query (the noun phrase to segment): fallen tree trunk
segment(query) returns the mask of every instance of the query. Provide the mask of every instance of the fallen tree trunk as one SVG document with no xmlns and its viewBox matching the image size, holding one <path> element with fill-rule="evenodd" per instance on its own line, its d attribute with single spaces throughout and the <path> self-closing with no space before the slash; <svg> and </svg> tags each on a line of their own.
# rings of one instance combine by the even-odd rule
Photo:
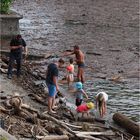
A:
<svg viewBox="0 0 140 140">
<path fill-rule="evenodd" d="M 140 127 L 140 126 L 133 121 L 129 119 L 129 118 L 124 115 L 120 113 L 115 113 L 113 116 L 113 120 L 119 125 L 124 128 L 131 134 L 135 136 L 139 137 Z"/>
</svg>

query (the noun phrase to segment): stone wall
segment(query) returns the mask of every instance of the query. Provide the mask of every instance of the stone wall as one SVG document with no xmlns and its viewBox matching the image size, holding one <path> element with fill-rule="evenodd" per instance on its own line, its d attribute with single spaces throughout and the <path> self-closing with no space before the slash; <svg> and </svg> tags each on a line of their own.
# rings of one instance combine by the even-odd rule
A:
<svg viewBox="0 0 140 140">
<path fill-rule="evenodd" d="M 12 11 L 10 14 L 0 14 L 0 24 L 1 22 L 0 27 L 1 25 L 0 30 L 0 38 L 1 36 L 0 43 L 0 49 L 4 50 L 8 50 L 9 49 L 9 45 L 11 38 L 15 35 L 20 33 L 19 28 L 19 19 L 23 18 L 22 17 L 21 15 L 17 14 L 17 13 Z"/>
</svg>

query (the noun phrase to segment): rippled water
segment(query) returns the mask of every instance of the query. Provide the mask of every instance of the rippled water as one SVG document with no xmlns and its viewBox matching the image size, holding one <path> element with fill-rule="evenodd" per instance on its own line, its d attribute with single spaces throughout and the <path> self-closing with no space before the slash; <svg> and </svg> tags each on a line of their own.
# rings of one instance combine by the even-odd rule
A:
<svg viewBox="0 0 140 140">
<path fill-rule="evenodd" d="M 137 53 L 139 44 L 139 31 L 138 33 L 139 18 L 138 9 L 139 9 L 137 1 L 126 0 L 122 1 L 110 0 L 105 1 L 99 0 L 66 0 L 65 2 L 62 0 L 48 0 L 38 1 L 34 0 L 30 1 L 30 5 L 28 0 L 16 0 L 13 6 L 19 13 L 23 14 L 24 18 L 20 22 L 20 26 L 21 32 L 26 40 L 30 49 L 36 53 L 47 53 L 51 50 L 52 51 L 57 52 L 61 50 L 70 49 L 70 46 L 78 43 L 83 51 L 85 52 L 89 51 L 94 52 L 100 52 L 102 56 L 86 55 L 86 64 L 96 69 L 97 67 L 101 73 L 105 73 L 110 76 L 117 74 L 119 70 L 123 70 L 126 74 L 129 72 L 135 72 L 139 69 L 138 62 L 139 56 L 133 53 Z M 93 72 L 89 70 L 86 71 L 86 76 L 90 77 L 90 80 L 87 80 L 84 87 L 86 91 L 90 96 L 94 100 L 96 93 L 101 90 L 105 91 L 109 95 L 108 106 L 108 114 L 112 114 L 116 112 L 116 111 L 120 111 L 134 120 L 139 121 L 139 108 L 140 110 L 139 97 L 140 93 L 139 88 L 139 79 L 133 79 L 135 78 L 128 79 L 123 83 L 114 83 L 108 80 L 96 79 L 92 78 L 94 71 Z M 116 52 L 114 51 L 110 52 L 109 49 L 117 50 Z"/>
<path fill-rule="evenodd" d="M 116 112 L 120 112 L 126 115 L 132 119 L 139 122 L 140 121 L 139 116 L 140 115 L 139 112 L 140 107 L 139 98 L 140 92 L 139 87 L 139 83 L 131 83 L 117 84 L 110 81 L 104 80 L 96 80 L 92 79 L 85 82 L 85 89 L 91 99 L 91 100 L 95 101 L 95 95 L 100 91 L 104 91 L 109 95 L 109 99 L 107 103 L 108 109 L 108 116 L 112 115 Z M 33 21 L 27 20 L 21 20 L 20 23 L 21 28 L 23 29 L 30 30 L 30 33 L 35 32 L 33 31 L 41 28 L 37 25 L 38 26 L 32 26 L 31 23 Z M 45 47 L 43 45 L 39 44 L 40 48 L 40 52 L 41 50 L 44 51 L 45 49 Z M 92 75 L 90 72 L 87 74 Z M 44 21 L 45 23 L 48 21 Z M 43 25 L 42 28 L 44 28 Z M 37 35 L 36 37 L 38 38 Z M 36 48 L 35 45 L 34 47 Z M 76 22 L 75 24 L 77 24 Z M 66 26 L 68 26 L 67 24 Z M 36 45 L 38 45 L 37 43 Z M 138 81 L 137 79 L 136 81 Z M 47 31 L 48 33 L 48 30 Z M 45 34 L 45 31 L 44 32 Z M 43 35 L 42 36 L 43 38 Z M 45 38 L 45 35 L 44 36 Z"/>
<path fill-rule="evenodd" d="M 87 80 L 84 85 L 84 89 L 88 95 L 89 96 L 89 100 L 93 101 L 95 104 L 95 97 L 98 92 L 103 91 L 107 93 L 109 97 L 108 101 L 107 102 L 107 114 L 106 119 L 112 120 L 111 119 L 113 114 L 117 112 L 121 112 L 123 114 L 127 116 L 133 120 L 139 122 L 140 120 L 139 116 L 140 108 L 139 96 L 140 96 L 139 82 L 136 82 L 137 81 L 135 78 L 135 84 L 131 81 L 126 81 L 123 83 L 118 83 L 107 80 L 101 79 L 89 79 L 91 80 Z M 62 86 L 65 87 L 63 88 L 67 89 L 67 84 Z M 74 103 L 73 100 L 72 102 Z M 74 84 L 73 85 L 74 87 Z"/>
<path fill-rule="evenodd" d="M 85 85 L 86 89 L 86 91 L 92 100 L 95 101 L 95 95 L 100 91 L 104 91 L 109 95 L 109 99 L 107 103 L 108 109 L 108 115 L 113 114 L 116 112 L 120 112 L 126 115 L 132 119 L 136 121 L 140 121 L 139 118 L 139 110 L 140 106 L 139 99 L 140 92 L 139 87 L 139 83 L 136 83 L 135 86 L 133 86 L 127 83 L 121 84 L 114 83 L 110 81 L 102 80 L 96 80 L 98 81 L 94 81 L 94 83 L 91 81 L 87 81 Z"/>
</svg>

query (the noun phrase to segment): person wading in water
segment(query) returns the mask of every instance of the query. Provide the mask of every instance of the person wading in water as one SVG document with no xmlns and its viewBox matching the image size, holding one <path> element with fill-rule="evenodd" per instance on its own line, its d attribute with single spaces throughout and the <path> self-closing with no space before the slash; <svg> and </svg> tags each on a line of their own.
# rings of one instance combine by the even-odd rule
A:
<svg viewBox="0 0 140 140">
<path fill-rule="evenodd" d="M 66 56 L 75 54 L 76 60 L 75 60 L 78 66 L 77 79 L 78 81 L 84 83 L 85 80 L 84 75 L 85 60 L 85 58 L 84 54 L 80 49 L 78 45 L 74 45 L 76 46 L 72 46 L 74 47 L 73 51 L 68 54 L 63 55 Z"/>
</svg>

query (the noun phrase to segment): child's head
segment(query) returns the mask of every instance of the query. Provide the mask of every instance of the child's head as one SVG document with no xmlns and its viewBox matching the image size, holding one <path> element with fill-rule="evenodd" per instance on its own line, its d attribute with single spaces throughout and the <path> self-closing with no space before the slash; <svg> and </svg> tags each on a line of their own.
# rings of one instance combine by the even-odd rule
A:
<svg viewBox="0 0 140 140">
<path fill-rule="evenodd" d="M 70 64 L 73 64 L 74 60 L 73 62 L 73 58 L 70 58 L 69 60 Z"/>
<path fill-rule="evenodd" d="M 103 94 L 101 93 L 99 93 L 98 97 L 98 101 L 102 102 L 104 98 Z"/>
<path fill-rule="evenodd" d="M 62 67 L 62 64 L 63 66 L 65 62 L 61 57 L 58 61 L 58 66 L 61 67 Z"/>
<path fill-rule="evenodd" d="M 75 85 L 77 90 L 83 89 L 82 88 L 83 86 L 81 82 L 76 82 L 76 84 Z"/>
<path fill-rule="evenodd" d="M 94 107 L 94 103 L 90 102 L 88 103 L 86 103 L 86 104 L 88 108 L 89 109 L 93 109 Z"/>
</svg>

